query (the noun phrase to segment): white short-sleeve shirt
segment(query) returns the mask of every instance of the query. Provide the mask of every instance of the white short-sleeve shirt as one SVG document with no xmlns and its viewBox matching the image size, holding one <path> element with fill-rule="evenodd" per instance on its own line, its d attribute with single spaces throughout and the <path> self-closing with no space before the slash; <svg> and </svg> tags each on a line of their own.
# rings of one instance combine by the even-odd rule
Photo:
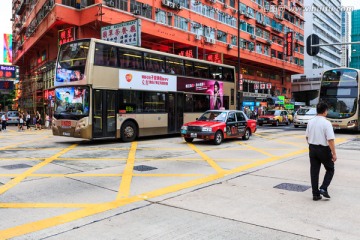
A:
<svg viewBox="0 0 360 240">
<path fill-rule="evenodd" d="M 330 122 L 325 117 L 321 116 L 316 116 L 315 118 L 311 119 L 308 123 L 306 131 L 306 136 L 308 139 L 308 143 L 310 144 L 317 145 L 328 146 L 328 140 L 336 139 L 335 138 L 333 128 Z"/>
</svg>

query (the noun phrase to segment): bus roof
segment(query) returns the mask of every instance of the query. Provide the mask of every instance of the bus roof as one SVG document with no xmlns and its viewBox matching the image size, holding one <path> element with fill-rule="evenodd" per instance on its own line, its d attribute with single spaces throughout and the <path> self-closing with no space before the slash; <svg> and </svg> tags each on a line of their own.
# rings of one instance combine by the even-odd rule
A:
<svg viewBox="0 0 360 240">
<path fill-rule="evenodd" d="M 89 40 L 93 42 L 106 44 L 115 46 L 127 48 L 127 49 L 138 50 L 145 52 L 157 54 L 161 54 L 165 56 L 173 57 L 178 58 L 185 60 L 195 61 L 201 63 L 209 64 L 210 63 L 214 65 L 225 67 L 227 67 L 235 69 L 235 67 L 230 65 L 222 64 L 208 61 L 194 58 L 187 57 L 169 53 L 153 50 L 135 46 L 118 43 L 116 43 L 108 41 L 95 38 L 86 38 L 82 39 L 79 39 L 71 42 L 76 42 L 80 41 Z"/>
</svg>

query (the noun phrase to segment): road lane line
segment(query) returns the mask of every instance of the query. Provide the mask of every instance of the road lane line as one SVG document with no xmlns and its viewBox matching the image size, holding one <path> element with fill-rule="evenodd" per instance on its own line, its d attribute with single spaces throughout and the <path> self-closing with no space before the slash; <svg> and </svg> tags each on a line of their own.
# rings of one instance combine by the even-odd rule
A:
<svg viewBox="0 0 360 240">
<path fill-rule="evenodd" d="M 117 199 L 125 198 L 129 196 L 130 192 L 130 187 L 132 179 L 134 165 L 136 153 L 137 146 L 137 142 L 132 142 L 130 150 L 128 156 L 127 162 L 124 170 L 119 189 L 117 197 Z"/>
<path fill-rule="evenodd" d="M 272 157 L 276 156 L 274 155 L 262 150 L 262 149 L 257 148 L 250 145 L 246 143 L 241 142 L 237 143 L 243 146 L 245 146 L 252 150 L 263 154 L 264 155 Z"/>
<path fill-rule="evenodd" d="M 3 230 L 0 230 L 0 236 L 6 238 L 4 239 L 18 236 L 52 227 L 73 221 L 89 216 L 111 210 L 119 207 L 146 199 L 153 198 L 178 191 L 210 182 L 222 178 L 230 173 L 238 173 L 259 165 L 283 159 L 288 156 L 295 156 L 295 155 L 307 152 L 307 149 L 302 150 L 287 154 L 282 157 L 273 157 L 250 164 L 225 172 L 213 174 L 208 176 L 173 185 L 131 197 L 119 199 L 113 202 L 100 204 L 90 208 L 86 208 L 54 217 L 28 223 Z"/>
<path fill-rule="evenodd" d="M 198 149 L 195 145 L 191 143 L 187 143 L 189 147 L 201 156 L 207 163 L 219 173 L 223 173 L 226 171 L 220 167 L 214 160 Z"/>
<path fill-rule="evenodd" d="M 75 208 L 73 209 L 79 208 L 94 207 L 100 204 L 98 203 L 0 203 L 0 208 L 46 208 Z M 1 238 L 1 234 L 0 236 Z"/>
<path fill-rule="evenodd" d="M 78 144 L 74 144 L 64 149 L 58 153 L 46 159 L 40 163 L 32 167 L 13 179 L 6 183 L 2 186 L 0 186 L 0 195 L 4 193 L 21 182 L 23 180 L 29 176 L 42 167 L 46 165 L 54 160 L 58 157 L 75 148 Z"/>
</svg>

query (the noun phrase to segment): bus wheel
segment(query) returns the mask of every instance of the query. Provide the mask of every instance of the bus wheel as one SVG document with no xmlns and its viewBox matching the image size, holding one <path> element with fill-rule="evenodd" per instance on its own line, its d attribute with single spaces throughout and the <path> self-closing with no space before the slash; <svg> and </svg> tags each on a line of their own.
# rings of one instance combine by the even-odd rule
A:
<svg viewBox="0 0 360 240">
<path fill-rule="evenodd" d="M 214 139 L 214 144 L 216 145 L 220 145 L 222 143 L 223 139 L 223 135 L 221 131 L 217 131 L 215 134 Z"/>
<path fill-rule="evenodd" d="M 137 135 L 137 128 L 136 126 L 133 122 L 129 121 L 123 124 L 121 128 L 121 139 L 125 142 L 129 142 L 134 141 Z"/>
<path fill-rule="evenodd" d="M 184 138 L 186 142 L 190 143 L 194 141 L 192 140 L 195 138 Z"/>
</svg>

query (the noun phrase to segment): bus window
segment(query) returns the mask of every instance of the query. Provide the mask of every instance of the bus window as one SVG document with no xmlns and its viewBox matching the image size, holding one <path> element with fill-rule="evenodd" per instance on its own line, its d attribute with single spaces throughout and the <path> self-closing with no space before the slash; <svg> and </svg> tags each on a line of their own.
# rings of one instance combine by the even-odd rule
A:
<svg viewBox="0 0 360 240">
<path fill-rule="evenodd" d="M 162 56 L 150 53 L 144 53 L 145 70 L 147 71 L 156 72 L 165 72 L 165 68 L 164 59 Z"/>
<path fill-rule="evenodd" d="M 166 73 L 172 74 L 183 75 L 184 75 L 184 64 L 182 59 L 166 57 Z"/>
<path fill-rule="evenodd" d="M 222 79 L 222 67 L 213 65 L 211 66 L 210 67 L 210 78 L 217 79 Z"/>
<path fill-rule="evenodd" d="M 188 76 L 192 77 L 194 76 L 194 72 L 193 63 L 192 61 L 185 60 L 185 75 Z"/>
<path fill-rule="evenodd" d="M 195 63 L 194 70 L 194 76 L 204 78 L 209 78 L 209 66 L 208 64 L 200 63 Z"/>
<path fill-rule="evenodd" d="M 208 95 L 190 94 L 186 94 L 185 101 L 185 107 L 184 111 L 187 112 L 202 112 L 206 111 L 210 109 L 210 96 Z"/>
<path fill-rule="evenodd" d="M 120 65 L 121 68 L 138 69 L 143 69 L 142 64 L 142 56 L 141 52 L 134 51 L 120 48 L 118 48 L 118 57 Z"/>
<path fill-rule="evenodd" d="M 142 96 L 141 92 L 137 91 L 133 91 L 121 90 L 120 92 L 119 107 L 119 111 L 122 113 L 139 113 L 143 112 L 143 107 L 142 102 L 143 104 Z"/>
<path fill-rule="evenodd" d="M 227 68 L 224 67 L 223 70 L 223 80 L 225 81 L 234 82 L 234 73 L 233 69 Z"/>
</svg>

